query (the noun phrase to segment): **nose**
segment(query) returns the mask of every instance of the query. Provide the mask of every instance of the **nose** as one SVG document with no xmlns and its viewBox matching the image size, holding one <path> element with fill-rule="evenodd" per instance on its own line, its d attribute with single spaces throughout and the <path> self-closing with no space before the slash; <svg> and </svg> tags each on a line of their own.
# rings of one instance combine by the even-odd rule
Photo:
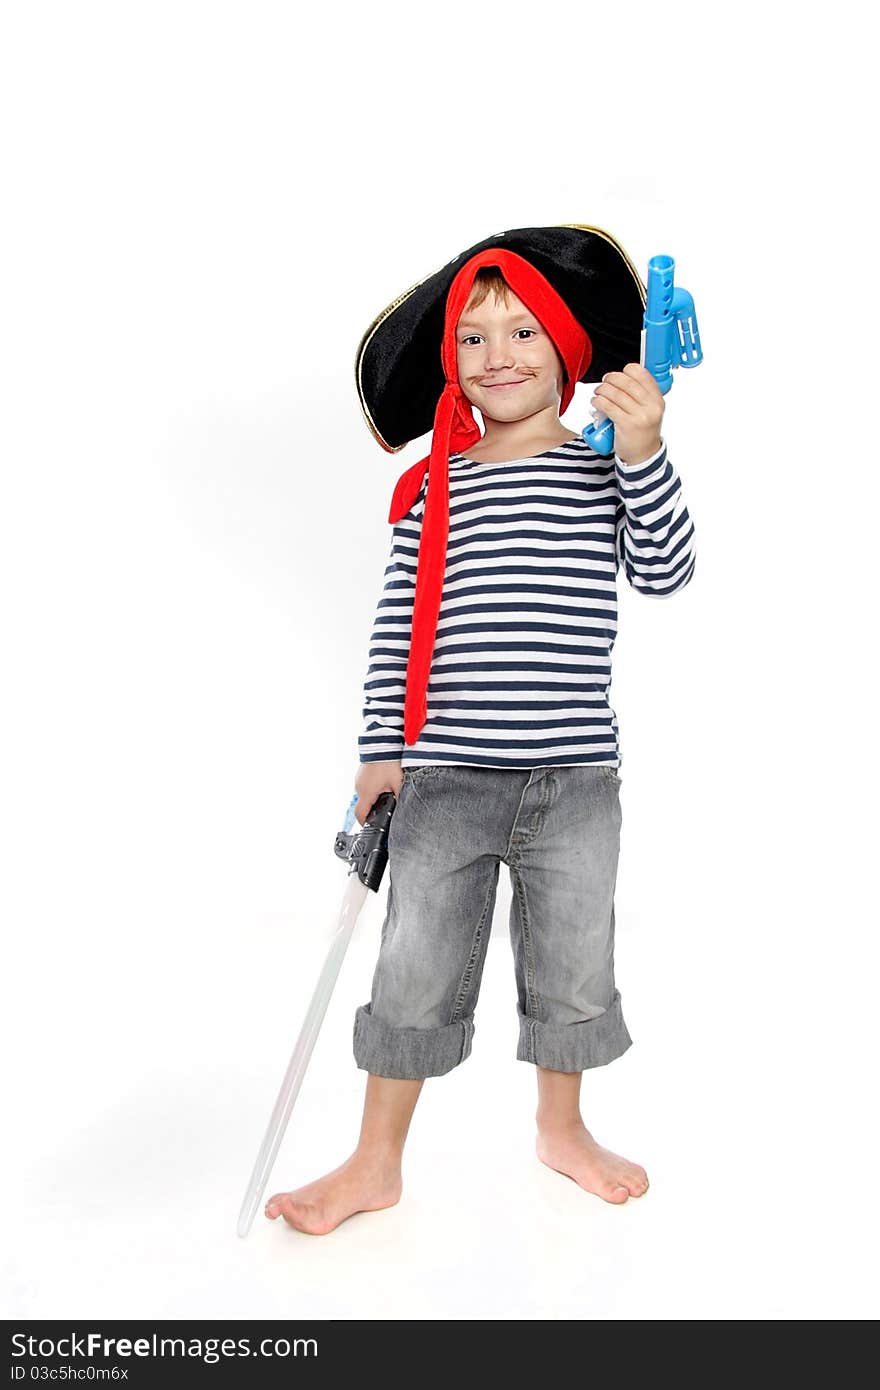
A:
<svg viewBox="0 0 880 1390">
<path fill-rule="evenodd" d="M 486 350 L 486 367 L 491 368 L 501 368 L 510 366 L 516 359 L 509 339 L 505 336 L 496 341 L 491 338 L 487 339 Z"/>
</svg>

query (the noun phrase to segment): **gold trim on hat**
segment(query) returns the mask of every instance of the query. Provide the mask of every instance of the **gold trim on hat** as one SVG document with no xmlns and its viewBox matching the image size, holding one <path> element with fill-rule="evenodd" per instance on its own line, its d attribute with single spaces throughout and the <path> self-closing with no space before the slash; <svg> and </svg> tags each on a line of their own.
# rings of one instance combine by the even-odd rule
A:
<svg viewBox="0 0 880 1390">
<path fill-rule="evenodd" d="M 643 309 L 646 309 L 647 301 L 647 288 L 640 278 L 637 268 L 634 263 L 618 240 L 611 233 L 604 229 L 584 224 L 554 224 L 560 226 L 574 228 L 591 232 L 605 239 L 614 246 L 630 271 L 638 289 Z"/>
<path fill-rule="evenodd" d="M 363 335 L 358 347 L 355 361 L 357 390 L 363 415 L 370 430 L 379 444 L 388 452 L 397 453 L 407 447 L 408 441 L 398 446 L 392 446 L 383 438 L 374 421 L 367 406 L 362 387 L 361 368 L 364 351 L 371 337 L 382 323 L 424 283 L 442 270 L 448 261 L 414 284 L 389 304 L 373 321 Z M 569 223 L 565 224 L 554 224 L 550 227 L 562 227 L 586 231 L 605 239 L 613 246 L 632 275 L 645 310 L 647 300 L 647 290 L 640 277 L 634 263 L 618 240 L 605 229 L 586 224 Z"/>
</svg>

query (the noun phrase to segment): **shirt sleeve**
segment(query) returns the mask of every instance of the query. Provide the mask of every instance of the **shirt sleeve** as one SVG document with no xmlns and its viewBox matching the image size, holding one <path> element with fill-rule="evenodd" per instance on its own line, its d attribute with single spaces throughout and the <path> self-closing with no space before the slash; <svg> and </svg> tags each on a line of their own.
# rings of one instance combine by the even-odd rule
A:
<svg viewBox="0 0 880 1390">
<path fill-rule="evenodd" d="M 361 732 L 358 740 L 360 762 L 400 760 L 404 747 L 404 711 L 407 667 L 409 658 L 421 522 L 427 485 L 426 481 L 411 510 L 394 525 L 390 553 L 384 576 L 384 586 L 377 605 L 368 658 L 369 663 L 365 681 Z"/>
<path fill-rule="evenodd" d="M 694 530 L 683 495 L 680 480 L 674 467 L 668 460 L 665 442 L 661 439 L 661 448 L 648 459 L 635 464 L 624 463 L 615 453 L 615 472 L 619 497 L 616 512 L 616 559 L 618 567 L 622 565 L 629 584 L 638 591 L 653 597 L 667 597 L 685 587 L 694 574 L 696 553 Z"/>
</svg>

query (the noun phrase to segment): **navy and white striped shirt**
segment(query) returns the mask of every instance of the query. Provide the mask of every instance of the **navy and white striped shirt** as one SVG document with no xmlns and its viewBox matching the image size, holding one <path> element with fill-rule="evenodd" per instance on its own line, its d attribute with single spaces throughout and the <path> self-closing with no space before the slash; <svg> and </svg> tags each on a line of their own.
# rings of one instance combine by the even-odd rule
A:
<svg viewBox="0 0 880 1390">
<path fill-rule="evenodd" d="M 609 702 L 611 655 L 617 629 L 617 570 L 621 564 L 630 586 L 649 597 L 666 598 L 689 583 L 695 568 L 694 532 L 676 471 L 668 460 L 665 442 L 653 457 L 635 465 L 598 455 L 580 435 L 536 456 L 492 464 L 452 453 L 449 462 L 449 534 L 445 575 L 427 695 L 427 719 L 415 745 L 403 743 L 403 712 L 420 533 L 428 475 L 411 510 L 394 526 L 390 555 L 372 632 L 359 747 L 360 761 L 399 760 L 404 767 L 437 763 L 502 768 L 596 764 L 620 767 L 617 717 Z"/>
</svg>

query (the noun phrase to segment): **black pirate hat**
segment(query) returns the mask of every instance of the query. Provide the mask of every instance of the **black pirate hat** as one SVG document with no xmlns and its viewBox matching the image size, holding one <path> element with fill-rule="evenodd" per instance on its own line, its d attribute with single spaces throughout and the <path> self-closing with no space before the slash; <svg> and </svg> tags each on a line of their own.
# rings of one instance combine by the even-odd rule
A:
<svg viewBox="0 0 880 1390">
<path fill-rule="evenodd" d="M 647 293 L 631 258 L 608 231 L 581 223 L 507 230 L 479 242 L 393 300 L 371 323 L 359 343 L 355 363 L 357 391 L 364 417 L 375 438 L 387 452 L 396 452 L 433 428 L 436 408 L 445 383 L 441 354 L 447 293 L 458 271 L 474 255 L 496 245 L 527 259 L 551 284 L 589 335 L 593 350 L 588 375 L 581 379 L 593 381 L 640 358 L 640 339 Z"/>
</svg>

